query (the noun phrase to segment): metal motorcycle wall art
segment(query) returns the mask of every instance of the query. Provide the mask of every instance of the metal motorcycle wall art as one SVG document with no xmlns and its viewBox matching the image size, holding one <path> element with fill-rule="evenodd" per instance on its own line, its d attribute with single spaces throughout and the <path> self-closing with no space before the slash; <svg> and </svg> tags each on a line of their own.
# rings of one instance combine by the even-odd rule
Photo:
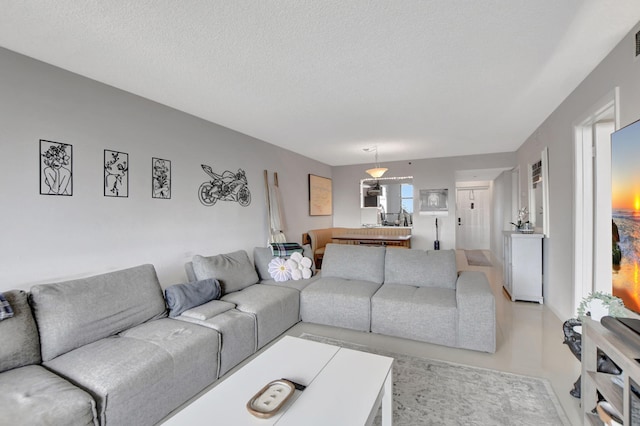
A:
<svg viewBox="0 0 640 426">
<path fill-rule="evenodd" d="M 210 166 L 203 164 L 201 166 L 205 173 L 211 177 L 211 181 L 206 181 L 201 184 L 198 191 L 198 196 L 201 203 L 206 206 L 213 206 L 218 200 L 227 201 L 234 201 L 245 207 L 251 203 L 251 194 L 248 187 L 248 182 L 244 170 L 240 169 L 235 173 L 227 170 L 220 174 L 215 173 Z"/>
</svg>

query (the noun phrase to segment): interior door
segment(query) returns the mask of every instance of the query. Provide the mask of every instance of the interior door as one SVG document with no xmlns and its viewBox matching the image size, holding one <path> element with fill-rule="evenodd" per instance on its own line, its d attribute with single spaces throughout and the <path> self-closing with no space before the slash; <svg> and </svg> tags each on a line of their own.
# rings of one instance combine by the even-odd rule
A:
<svg viewBox="0 0 640 426">
<path fill-rule="evenodd" d="M 486 250 L 490 250 L 490 193 L 488 188 L 484 187 L 478 188 L 458 188 L 456 194 L 456 211 L 457 215 L 456 244 L 456 248 L 470 250 L 475 249 Z"/>
</svg>

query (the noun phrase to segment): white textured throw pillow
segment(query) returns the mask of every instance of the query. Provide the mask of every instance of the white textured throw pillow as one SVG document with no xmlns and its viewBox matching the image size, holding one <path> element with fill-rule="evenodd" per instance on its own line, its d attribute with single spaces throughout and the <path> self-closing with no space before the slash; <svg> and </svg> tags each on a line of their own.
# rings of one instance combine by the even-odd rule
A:
<svg viewBox="0 0 640 426">
<path fill-rule="evenodd" d="M 297 280 L 310 278 L 312 276 L 312 272 L 310 268 L 312 266 L 312 262 L 310 258 L 304 257 L 299 253 L 297 252 L 292 254 L 290 258 L 286 260 L 286 259 L 277 257 L 271 260 L 269 264 L 269 273 L 274 280 L 278 282 L 286 281 L 290 279 Z"/>
</svg>

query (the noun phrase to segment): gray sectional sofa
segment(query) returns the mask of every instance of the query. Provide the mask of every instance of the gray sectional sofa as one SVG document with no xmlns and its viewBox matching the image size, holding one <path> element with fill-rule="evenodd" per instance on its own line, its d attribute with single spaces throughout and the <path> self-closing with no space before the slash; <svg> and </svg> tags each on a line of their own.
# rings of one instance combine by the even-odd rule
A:
<svg viewBox="0 0 640 426">
<path fill-rule="evenodd" d="M 17 290 L 3 293 L 15 311 L 14 317 L 0 321 L 0 414 L 12 424 L 76 425 L 149 425 L 157 423 L 241 362 L 301 320 L 404 337 L 452 346 L 491 352 L 495 351 L 495 309 L 493 297 L 483 274 L 464 272 L 457 277 L 454 252 L 431 252 L 338 245 L 327 245 L 322 273 L 307 280 L 276 282 L 269 278 L 268 263 L 273 259 L 269 248 L 255 248 L 253 264 L 245 251 L 207 257 L 195 256 L 185 267 L 193 286 L 212 281 L 221 286 L 221 297 L 178 310 L 169 302 L 169 311 L 153 265 L 147 265 L 66 282 L 33 286 L 29 294 Z"/>
</svg>

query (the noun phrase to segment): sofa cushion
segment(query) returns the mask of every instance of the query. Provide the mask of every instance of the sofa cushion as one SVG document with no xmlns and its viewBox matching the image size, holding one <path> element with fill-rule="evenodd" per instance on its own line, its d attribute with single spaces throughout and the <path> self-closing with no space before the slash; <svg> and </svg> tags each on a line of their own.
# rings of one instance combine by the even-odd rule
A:
<svg viewBox="0 0 640 426">
<path fill-rule="evenodd" d="M 300 317 L 299 313 L 300 293 L 296 290 L 289 288 L 257 284 L 240 291 L 223 296 L 222 300 L 235 304 L 239 311 L 253 314 L 256 320 L 257 340 L 257 349 L 261 348 L 299 321 Z"/>
<path fill-rule="evenodd" d="M 14 369 L 0 374 L 0 424 L 7 425 L 76 425 L 81 426 L 98 425 L 95 403 L 92 397 L 86 392 L 39 365 L 31 365 Z"/>
<path fill-rule="evenodd" d="M 300 307 L 301 317 L 303 321 L 364 331 L 370 331 L 370 299 L 379 288 L 380 284 L 369 281 L 352 280 L 348 281 L 340 278 L 328 277 L 323 277 L 304 288 L 300 294 Z"/>
<path fill-rule="evenodd" d="M 155 425 L 174 409 L 194 396 L 216 379 L 217 372 L 219 340 L 218 332 L 201 326 L 167 318 L 163 318 L 136 326 L 121 334 L 96 341 L 64 354 L 43 364 L 48 368 L 90 392 L 96 400 L 98 418 L 101 425 Z"/>
<path fill-rule="evenodd" d="M 0 321 L 0 335 L 2 339 L 0 343 L 0 372 L 19 367 L 25 366 L 31 364 L 38 364 L 41 362 L 40 345 L 38 333 L 31 309 L 28 303 L 26 292 L 19 290 L 13 290 L 4 293 L 7 300 L 11 305 L 14 315 L 13 317 Z"/>
<path fill-rule="evenodd" d="M 166 304 L 153 265 L 142 265 L 136 267 L 81 279 L 53 284 L 36 285 L 31 288 L 31 303 L 40 333 L 42 358 L 45 362 L 71 350 L 120 332 L 149 320 L 166 316 Z"/>
<path fill-rule="evenodd" d="M 327 244 L 322 263 L 322 273 L 323 277 L 332 277 L 352 280 L 369 281 L 374 283 L 381 284 L 385 278 L 384 274 L 385 260 L 385 247 L 372 247 L 343 244 Z"/>
<path fill-rule="evenodd" d="M 196 320 L 205 321 L 227 311 L 235 308 L 235 305 L 232 303 L 226 302 L 219 300 L 214 300 L 187 310 L 183 312 L 180 316 L 185 317 L 191 318 Z"/>
<path fill-rule="evenodd" d="M 273 279 L 269 280 L 261 280 L 260 284 L 270 285 L 295 289 L 301 291 L 307 286 L 321 277 L 320 273 L 317 274 L 308 279 L 294 280 L 290 280 L 281 282 L 277 282 Z"/>
<path fill-rule="evenodd" d="M 412 249 L 410 250 L 394 250 L 386 251 L 384 272 L 385 276 L 384 284 L 401 284 L 424 287 L 439 287 L 452 289 L 456 289 L 457 272 L 455 254 L 454 250 L 425 251 Z"/>
<path fill-rule="evenodd" d="M 218 377 L 222 376 L 239 363 L 253 354 L 256 350 L 257 335 L 256 334 L 256 319 L 254 315 L 250 313 L 241 312 L 236 309 L 231 309 L 224 312 L 204 320 L 185 316 L 186 312 L 182 315 L 175 319 L 179 320 L 189 322 L 217 330 L 221 335 L 218 364 Z M 217 303 L 225 303 L 227 302 L 215 301 Z M 233 306 L 230 302 L 226 304 Z"/>
<path fill-rule="evenodd" d="M 193 267 L 196 278 L 200 280 L 211 278 L 217 279 L 220 283 L 222 288 L 222 293 L 225 294 L 241 290 L 251 285 L 256 284 L 259 280 L 257 273 L 247 254 L 243 249 L 235 252 L 208 257 L 197 255 L 193 257 Z"/>
<path fill-rule="evenodd" d="M 165 289 L 165 297 L 169 310 L 169 317 L 176 317 L 187 310 L 204 304 L 212 300 L 217 299 L 221 296 L 221 290 L 219 282 L 214 279 L 207 279 L 184 284 L 178 284 L 170 286 Z"/>
<path fill-rule="evenodd" d="M 456 290 L 439 287 L 417 287 L 400 284 L 389 284 L 385 283 L 371 299 L 371 328 L 372 332 L 455 347 L 457 342 L 457 317 Z"/>
</svg>

